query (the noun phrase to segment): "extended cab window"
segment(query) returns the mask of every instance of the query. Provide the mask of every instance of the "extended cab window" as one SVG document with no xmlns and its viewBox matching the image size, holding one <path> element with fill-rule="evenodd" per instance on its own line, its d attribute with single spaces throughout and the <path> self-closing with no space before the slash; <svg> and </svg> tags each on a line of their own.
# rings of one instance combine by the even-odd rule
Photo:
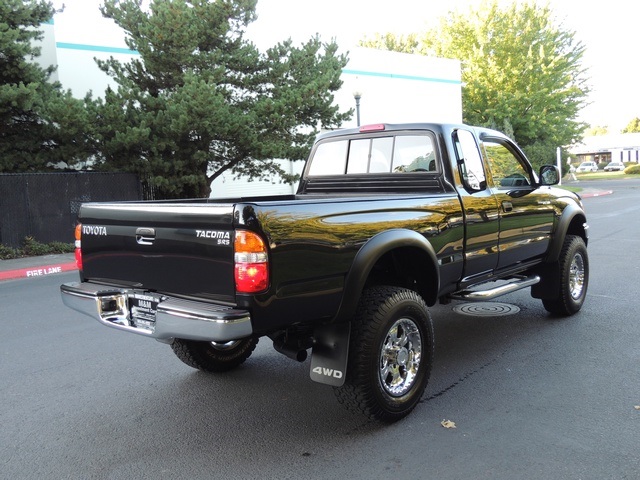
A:
<svg viewBox="0 0 640 480">
<path fill-rule="evenodd" d="M 432 137 L 428 134 L 414 135 L 380 136 L 369 138 L 362 138 L 346 139 L 324 142 L 317 146 L 309 170 L 310 176 L 351 174 L 433 172 L 437 171 L 436 160 Z"/>
<path fill-rule="evenodd" d="M 460 129 L 455 132 L 454 139 L 459 169 L 462 180 L 465 187 L 468 191 L 474 192 L 483 191 L 486 187 L 486 178 L 481 155 L 476 141 L 474 135 L 469 131 Z"/>
<path fill-rule="evenodd" d="M 484 153 L 492 175 L 494 184 L 498 188 L 512 189 L 514 187 L 524 187 L 532 185 L 532 179 L 530 173 L 515 154 L 509 149 L 507 144 L 499 140 L 486 140 L 482 142 Z"/>
</svg>

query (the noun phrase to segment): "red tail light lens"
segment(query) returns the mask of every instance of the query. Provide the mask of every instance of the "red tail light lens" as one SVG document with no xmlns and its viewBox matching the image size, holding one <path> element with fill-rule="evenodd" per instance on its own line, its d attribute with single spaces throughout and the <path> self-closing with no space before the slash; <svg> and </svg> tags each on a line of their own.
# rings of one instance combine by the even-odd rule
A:
<svg viewBox="0 0 640 480">
<path fill-rule="evenodd" d="M 75 230 L 75 251 L 74 249 L 75 256 L 75 260 L 78 270 L 82 271 L 83 269 L 82 261 L 81 242 L 82 227 L 81 224 L 77 224 Z"/>
<path fill-rule="evenodd" d="M 239 293 L 257 293 L 266 290 L 269 285 L 269 273 L 268 256 L 266 246 L 262 238 L 257 234 L 253 232 L 245 230 L 237 230 L 235 233 L 234 250 L 235 272 L 236 291 Z"/>
</svg>

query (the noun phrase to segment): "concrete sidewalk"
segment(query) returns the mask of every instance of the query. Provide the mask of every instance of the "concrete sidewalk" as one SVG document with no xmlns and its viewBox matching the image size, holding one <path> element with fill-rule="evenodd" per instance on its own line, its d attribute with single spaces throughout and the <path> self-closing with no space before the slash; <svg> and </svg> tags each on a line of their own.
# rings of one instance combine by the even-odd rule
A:
<svg viewBox="0 0 640 480">
<path fill-rule="evenodd" d="M 7 260 L 0 260 L 0 281 L 5 280 L 24 278 L 33 278 L 70 271 L 77 270 L 75 262 L 75 257 L 73 253 L 65 254 L 48 255 Z M 579 193 L 582 198 L 595 197 L 612 194 L 612 190 L 601 190 L 589 188 L 585 188 Z"/>
</svg>

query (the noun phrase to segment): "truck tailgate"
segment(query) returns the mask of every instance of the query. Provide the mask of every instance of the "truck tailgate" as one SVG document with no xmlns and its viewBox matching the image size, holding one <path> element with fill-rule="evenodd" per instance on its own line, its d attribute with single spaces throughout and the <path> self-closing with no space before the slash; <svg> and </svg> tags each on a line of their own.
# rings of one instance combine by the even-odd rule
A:
<svg viewBox="0 0 640 480">
<path fill-rule="evenodd" d="M 84 279 L 140 289 L 227 302 L 233 302 L 235 298 L 233 251 L 233 204 L 181 203 L 146 203 L 84 204 L 81 208 L 82 237 L 81 241 Z"/>
</svg>

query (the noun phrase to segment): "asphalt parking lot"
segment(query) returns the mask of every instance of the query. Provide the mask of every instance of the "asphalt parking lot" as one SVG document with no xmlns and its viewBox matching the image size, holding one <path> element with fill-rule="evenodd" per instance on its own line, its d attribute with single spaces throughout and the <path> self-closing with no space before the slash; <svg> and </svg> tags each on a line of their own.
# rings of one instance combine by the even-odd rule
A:
<svg viewBox="0 0 640 480">
<path fill-rule="evenodd" d="M 403 478 L 473 479 L 636 479 L 640 470 L 640 369 L 637 285 L 640 281 L 640 265 L 634 257 L 640 246 L 640 180 L 610 187 L 605 181 L 598 189 L 613 193 L 585 199 L 590 226 L 591 283 L 583 310 L 571 318 L 553 318 L 523 289 L 484 305 L 455 303 L 432 307 L 437 348 L 431 379 L 421 403 L 409 417 L 392 425 L 381 425 L 343 410 L 328 387 L 309 381 L 309 363 L 296 363 L 272 350 L 269 340 L 262 339 L 254 355 L 242 366 L 229 374 L 208 375 L 183 365 L 165 344 L 109 329 L 61 305 L 59 284 L 77 279 L 75 271 L 18 277 L 0 282 L 0 319 L 5 331 L 0 341 L 2 388 L 0 392 L 0 477 L 15 479 L 55 478 L 74 479 L 177 478 L 274 479 Z M 65 255 L 52 265 L 70 263 Z M 454 422 L 455 428 L 444 428 L 442 421 Z M 35 271 L 46 265 L 26 265 Z"/>
</svg>

